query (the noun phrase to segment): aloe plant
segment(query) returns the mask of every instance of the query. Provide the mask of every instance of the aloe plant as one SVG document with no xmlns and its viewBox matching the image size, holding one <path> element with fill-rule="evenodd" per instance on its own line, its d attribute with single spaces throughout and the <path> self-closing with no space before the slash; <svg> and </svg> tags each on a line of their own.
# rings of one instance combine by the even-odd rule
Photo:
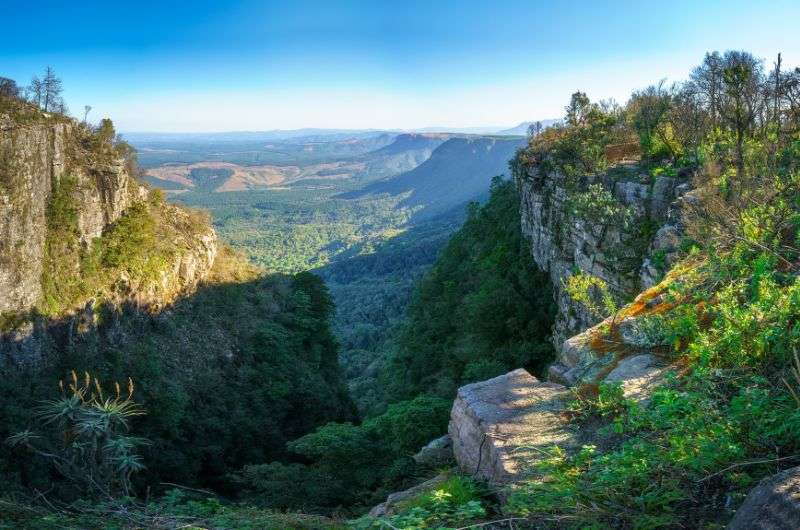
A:
<svg viewBox="0 0 800 530">
<path fill-rule="evenodd" d="M 52 436 L 48 437 L 30 430 L 26 430 L 13 435 L 5 441 L 12 447 L 21 447 L 50 462 L 61 475 L 75 484 L 84 494 L 112 499 L 119 495 L 128 496 L 132 493 L 131 475 L 145 468 L 136 450 L 142 445 L 149 443 L 145 439 L 128 435 L 131 419 L 145 413 L 133 399 L 134 385 L 130 378 L 125 391 L 115 382 L 113 394 L 106 395 L 99 380 L 86 372 L 81 381 L 73 370 L 69 379 L 58 382 L 62 397 L 44 403 L 36 409 L 35 417 L 45 426 L 49 426 Z"/>
</svg>

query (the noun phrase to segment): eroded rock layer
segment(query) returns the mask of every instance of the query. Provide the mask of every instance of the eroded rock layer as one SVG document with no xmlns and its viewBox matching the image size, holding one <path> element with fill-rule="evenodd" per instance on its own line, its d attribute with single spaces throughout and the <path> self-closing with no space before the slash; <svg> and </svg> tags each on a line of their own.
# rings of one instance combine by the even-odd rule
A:
<svg viewBox="0 0 800 530">
<path fill-rule="evenodd" d="M 537 265 L 551 276 L 558 308 L 552 341 L 558 350 L 566 339 L 581 332 L 599 321 L 598 316 L 571 298 L 565 288 L 565 281 L 576 273 L 589 274 L 602 280 L 619 300 L 630 300 L 634 295 L 658 282 L 676 254 L 681 230 L 678 200 L 689 190 L 689 176 L 653 176 L 633 164 L 626 164 L 602 174 L 586 176 L 579 180 L 569 179 L 555 172 L 546 174 L 534 165 L 523 166 L 516 174 L 521 200 L 520 208 L 522 232 L 529 242 L 532 256 Z M 620 211 L 612 216 L 601 207 L 584 202 L 582 209 L 576 205 L 591 194 L 606 193 L 612 197 Z"/>
</svg>

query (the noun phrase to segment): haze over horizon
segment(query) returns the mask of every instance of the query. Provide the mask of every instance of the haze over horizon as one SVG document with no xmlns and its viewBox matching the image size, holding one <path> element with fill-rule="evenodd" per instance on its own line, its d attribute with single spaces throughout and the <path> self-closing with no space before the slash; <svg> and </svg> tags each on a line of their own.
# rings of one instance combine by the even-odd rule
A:
<svg viewBox="0 0 800 530">
<path fill-rule="evenodd" d="M 684 0 L 671 3 L 661 17 L 652 5 L 638 2 L 504 2 L 484 5 L 474 2 L 407 3 L 400 7 L 354 2 L 306 2 L 290 5 L 277 2 L 198 2 L 188 8 L 176 2 L 107 5 L 92 1 L 71 5 L 45 1 L 38 24 L 28 25 L 26 4 L 18 1 L 4 2 L 7 34 L 0 55 L 3 74 L 25 84 L 49 64 L 64 81 L 66 102 L 74 114 L 81 114 L 84 104 L 94 107 L 89 119 L 111 117 L 119 130 L 131 132 L 213 132 L 311 128 L 415 130 L 425 128 L 510 127 L 527 120 L 558 118 L 572 91 L 583 89 L 593 99 L 614 99 L 622 103 L 632 91 L 665 76 L 668 82 L 683 80 L 708 50 L 748 49 L 771 65 L 779 51 L 791 62 L 800 57 L 800 43 L 795 37 L 800 4 L 781 0 L 766 9 L 742 0 L 698 3 Z M 692 22 L 699 19 L 715 21 L 700 28 Z"/>
</svg>

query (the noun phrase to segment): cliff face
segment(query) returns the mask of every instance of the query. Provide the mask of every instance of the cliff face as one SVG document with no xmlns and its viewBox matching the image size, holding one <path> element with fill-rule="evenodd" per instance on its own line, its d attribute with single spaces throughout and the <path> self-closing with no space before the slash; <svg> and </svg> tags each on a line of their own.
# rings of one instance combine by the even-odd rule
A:
<svg viewBox="0 0 800 530">
<path fill-rule="evenodd" d="M 42 295 L 41 279 L 47 229 L 47 207 L 54 190 L 67 173 L 75 179 L 74 200 L 79 206 L 77 223 L 81 244 L 86 246 L 114 221 L 138 198 L 142 198 L 146 192 L 126 171 L 121 160 L 113 160 L 108 163 L 94 162 L 88 156 L 82 160 L 76 144 L 76 124 L 60 118 L 42 118 L 32 123 L 21 123 L 8 116 L 0 116 L 0 158 L 2 181 L 0 185 L 0 290 L 0 311 L 27 311 L 35 305 Z"/>
<path fill-rule="evenodd" d="M 62 116 L 50 116 L 21 104 L 4 113 L 0 109 L 0 318 L 0 353 L 16 353 L 28 356 L 41 352 L 52 320 L 91 321 L 97 305 L 109 303 L 114 305 L 131 304 L 141 307 L 158 308 L 196 286 L 210 270 L 217 252 L 217 237 L 207 221 L 194 213 L 154 200 L 130 173 L 123 157 L 110 141 L 104 143 L 88 128 Z M 140 241 L 139 246 L 158 246 L 154 259 L 145 260 L 149 248 L 137 248 L 135 241 L 124 256 L 145 263 L 138 268 L 113 261 L 119 246 L 125 243 L 119 223 L 149 222 L 153 232 L 152 241 Z M 136 272 L 145 269 L 147 274 Z"/>
<path fill-rule="evenodd" d="M 679 199 L 689 190 L 688 175 L 674 176 L 655 176 L 643 171 L 635 164 L 625 164 L 602 174 L 586 176 L 578 181 L 568 179 L 557 173 L 546 174 L 535 165 L 523 166 L 516 175 L 521 197 L 520 207 L 522 230 L 530 245 L 532 256 L 537 265 L 551 276 L 558 308 L 553 339 L 558 354 L 557 363 L 552 367 L 556 374 L 572 368 L 572 362 L 562 354 L 564 340 L 598 323 L 601 318 L 573 299 L 567 291 L 565 281 L 575 274 L 588 274 L 601 279 L 618 302 L 628 302 L 634 295 L 658 282 L 668 268 L 677 249 L 681 229 L 679 215 Z"/>
</svg>

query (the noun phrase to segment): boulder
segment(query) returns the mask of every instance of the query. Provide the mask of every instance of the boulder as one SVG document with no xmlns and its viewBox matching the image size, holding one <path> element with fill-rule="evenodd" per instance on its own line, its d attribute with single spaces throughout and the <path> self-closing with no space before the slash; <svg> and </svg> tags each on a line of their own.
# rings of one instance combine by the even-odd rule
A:
<svg viewBox="0 0 800 530">
<path fill-rule="evenodd" d="M 556 444 L 566 449 L 575 445 L 574 435 L 568 428 L 562 414 L 571 398 L 571 392 L 563 386 L 555 383 L 539 381 L 522 368 L 486 381 L 471 384 L 460 388 L 452 409 L 449 430 L 452 439 L 454 456 L 460 468 L 465 472 L 494 483 L 512 483 L 527 476 L 535 464 Z"/>
<path fill-rule="evenodd" d="M 430 442 L 412 457 L 417 464 L 429 467 L 436 467 L 446 465 L 453 460 L 452 438 L 447 434 Z"/>
<path fill-rule="evenodd" d="M 762 480 L 749 494 L 729 525 L 727 530 L 795 530 L 800 528 L 800 466 L 787 470 Z"/>
</svg>

